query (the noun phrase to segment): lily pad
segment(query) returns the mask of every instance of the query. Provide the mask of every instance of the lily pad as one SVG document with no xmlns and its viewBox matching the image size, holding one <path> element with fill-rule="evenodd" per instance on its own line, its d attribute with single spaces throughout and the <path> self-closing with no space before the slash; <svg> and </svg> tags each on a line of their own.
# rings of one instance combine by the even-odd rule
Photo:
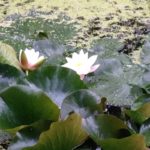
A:
<svg viewBox="0 0 150 150">
<path fill-rule="evenodd" d="M 149 146 L 150 146 L 150 120 L 148 120 L 141 125 L 139 133 L 143 135 L 145 139 L 146 145 Z"/>
<path fill-rule="evenodd" d="M 136 123 L 141 124 L 145 121 L 150 118 L 150 102 L 148 102 L 144 104 L 139 108 L 138 109 L 133 111 L 134 110 L 125 110 L 125 113 L 132 119 L 136 122 Z"/>
<path fill-rule="evenodd" d="M 51 124 L 50 129 L 41 134 L 40 138 L 37 144 L 36 145 L 29 148 L 24 148 L 24 150 L 63 150 L 69 150 L 73 149 L 84 142 L 84 139 L 85 141 L 87 137 L 87 133 L 82 129 L 82 120 L 80 116 L 76 114 L 71 114 L 67 119 L 67 120 L 55 122 Z"/>
<path fill-rule="evenodd" d="M 149 52 L 150 46 L 150 39 L 147 39 L 145 43 L 141 52 L 141 62 L 144 64 L 149 65 L 150 63 L 150 50 Z"/>
<path fill-rule="evenodd" d="M 105 140 L 100 143 L 101 147 L 105 150 L 121 150 L 119 149 L 124 150 L 149 150 L 146 147 L 145 140 L 144 142 L 144 138 L 143 136 L 138 134 L 133 134 L 135 135 L 132 135 L 128 137 L 120 139 L 111 139 Z"/>
<path fill-rule="evenodd" d="M 37 144 L 40 134 L 45 131 L 48 130 L 51 123 L 50 121 L 46 120 L 41 120 L 39 121 L 38 121 L 30 125 L 23 128 L 17 132 L 14 138 L 11 142 L 8 148 L 8 150 L 19 150 L 24 148 L 25 147 L 33 146 L 33 145 Z"/>
<path fill-rule="evenodd" d="M 114 56 L 117 56 L 118 55 L 120 50 L 123 49 L 124 45 L 124 44 L 120 42 L 116 39 L 103 38 L 101 39 L 95 41 L 94 40 L 92 44 L 93 48 L 89 51 L 95 52 L 93 53 L 99 54 L 99 55 L 102 59 L 105 58 L 110 58 Z"/>
<path fill-rule="evenodd" d="M 16 67 L 18 69 L 20 69 L 20 67 L 16 54 L 15 50 L 10 46 L 7 44 L 0 42 L 0 63 L 6 64 Z"/>
<path fill-rule="evenodd" d="M 98 96 L 94 93 L 88 90 L 80 90 L 75 92 L 74 92 L 70 94 L 70 95 L 66 97 L 62 104 L 61 111 L 61 117 L 64 118 L 71 113 L 76 112 L 74 113 L 78 113 L 83 117 L 85 117 L 83 118 L 90 116 L 88 115 L 92 115 L 96 110 L 97 112 L 98 104 L 100 101 L 100 97 Z"/>
<path fill-rule="evenodd" d="M 106 59 L 102 60 L 101 65 L 97 71 L 95 73 L 93 77 L 90 81 L 87 82 L 89 86 L 89 88 L 97 94 L 102 97 L 106 97 L 109 104 L 114 105 L 124 106 L 125 105 L 129 106 L 133 104 L 134 99 L 136 99 L 139 95 L 139 91 L 135 91 L 135 88 L 132 86 L 134 85 L 138 85 L 142 76 L 144 71 L 143 70 L 142 68 L 136 65 L 130 65 L 124 66 L 119 60 L 114 58 L 109 58 L 111 59 Z M 133 88 L 134 88 L 134 92 L 133 93 Z"/>
<path fill-rule="evenodd" d="M 9 88 L 5 90 L 0 93 L 0 128 L 3 129 L 8 129 L 17 127 L 23 125 L 28 125 L 39 120 L 44 119 L 55 121 L 58 119 L 59 115 L 59 109 L 45 93 L 39 90 L 25 86 L 21 85 L 17 85 L 15 86 L 9 87 Z"/>
<path fill-rule="evenodd" d="M 75 91 L 81 89 L 87 89 L 87 88 L 83 81 L 81 81 L 79 76 L 73 71 L 69 69 L 63 67 L 57 66 L 45 66 L 47 67 L 42 67 L 35 71 L 30 73 L 27 79 L 29 81 L 29 85 L 40 89 L 47 93 L 52 100 L 60 107 L 61 107 L 63 101 L 66 96 Z"/>
<path fill-rule="evenodd" d="M 83 125 L 85 129 L 91 138 L 97 143 L 98 143 L 102 140 L 110 138 L 121 138 L 125 136 L 129 136 L 130 134 L 130 133 L 127 126 L 125 125 L 123 121 L 112 115 L 108 115 L 102 114 L 95 117 L 90 117 L 83 120 Z"/>
<path fill-rule="evenodd" d="M 0 91 L 4 89 L 9 87 L 10 86 L 17 84 L 17 82 L 19 79 L 24 77 L 24 73 L 21 71 L 12 66 L 5 64 L 0 64 Z"/>
<path fill-rule="evenodd" d="M 34 49 L 38 51 L 47 58 L 46 64 L 52 64 L 50 65 L 54 64 L 57 65 L 61 63 L 61 60 L 62 62 L 64 58 L 63 55 L 65 47 L 61 45 L 59 45 L 47 39 L 48 40 L 44 40 L 34 41 L 33 46 Z"/>
</svg>

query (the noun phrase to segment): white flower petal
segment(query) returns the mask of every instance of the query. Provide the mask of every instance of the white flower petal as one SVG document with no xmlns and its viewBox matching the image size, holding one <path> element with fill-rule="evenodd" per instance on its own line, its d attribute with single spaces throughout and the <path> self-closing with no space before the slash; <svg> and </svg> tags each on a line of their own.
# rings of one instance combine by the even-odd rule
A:
<svg viewBox="0 0 150 150">
<path fill-rule="evenodd" d="M 88 65 L 91 66 L 94 64 L 97 58 L 97 55 L 95 55 L 91 56 L 88 60 Z"/>
<path fill-rule="evenodd" d="M 80 67 L 82 68 L 76 68 L 76 70 L 77 74 L 81 75 L 82 74 L 86 75 L 87 74 L 90 72 L 90 68 L 85 66 Z"/>
<path fill-rule="evenodd" d="M 21 62 L 21 57 L 23 50 L 21 49 L 19 53 L 19 62 Z"/>
<path fill-rule="evenodd" d="M 83 60 L 86 61 L 88 60 L 88 53 L 84 53 L 82 49 L 79 53 L 78 58 L 79 59 L 83 61 Z"/>
<path fill-rule="evenodd" d="M 85 59 L 88 59 L 88 53 L 89 52 L 85 53 Z"/>
<path fill-rule="evenodd" d="M 64 67 L 74 70 L 72 66 L 71 67 L 70 63 L 67 63 L 61 66 Z"/>
<path fill-rule="evenodd" d="M 34 57 L 38 59 L 39 55 L 39 52 L 35 52 L 34 56 L 36 56 Z"/>
<path fill-rule="evenodd" d="M 73 70 L 78 74 L 80 75 L 81 79 L 83 79 L 85 75 L 96 70 L 99 66 L 99 64 L 97 65 L 92 66 L 95 62 L 97 58 L 97 55 L 91 56 L 92 57 L 88 58 L 88 53 L 84 53 L 84 51 L 82 50 L 78 53 L 80 54 L 74 53 L 72 54 L 72 58 L 67 57 L 67 59 L 66 57 L 67 63 L 61 66 L 69 68 Z"/>
<path fill-rule="evenodd" d="M 101 64 L 97 64 L 97 65 L 92 66 L 90 72 L 93 72 L 97 70 L 100 65 Z"/>
<path fill-rule="evenodd" d="M 84 56 L 84 53 L 82 49 L 79 53 L 80 56 Z"/>
<path fill-rule="evenodd" d="M 77 59 L 79 55 L 77 53 L 73 53 L 72 55 L 72 59 L 76 59 L 75 60 Z"/>
<path fill-rule="evenodd" d="M 66 59 L 68 63 L 73 61 L 72 60 L 72 59 L 68 57 L 66 57 Z"/>
<path fill-rule="evenodd" d="M 43 56 L 41 56 L 36 60 L 41 61 L 45 59 L 45 57 Z"/>
</svg>

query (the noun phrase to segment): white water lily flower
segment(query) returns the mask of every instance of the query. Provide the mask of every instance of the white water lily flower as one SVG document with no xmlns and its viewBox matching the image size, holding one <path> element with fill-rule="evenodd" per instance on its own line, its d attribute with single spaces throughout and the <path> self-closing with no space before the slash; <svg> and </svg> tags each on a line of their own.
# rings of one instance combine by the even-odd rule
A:
<svg viewBox="0 0 150 150">
<path fill-rule="evenodd" d="M 95 62 L 97 58 L 97 55 L 94 55 L 88 58 L 88 53 L 84 53 L 82 49 L 79 53 L 79 54 L 74 52 L 72 55 L 72 58 L 66 57 L 67 63 L 61 66 L 68 68 L 72 69 L 72 70 L 76 71 L 77 74 L 80 75 L 80 79 L 83 80 L 85 75 L 89 73 L 94 72 L 100 65 L 101 64 L 93 65 Z"/>
<path fill-rule="evenodd" d="M 39 56 L 39 52 L 37 52 L 33 49 L 27 49 L 27 48 L 23 51 L 24 50 L 20 50 L 19 56 L 19 60 L 21 68 L 25 70 L 34 70 L 36 69 L 44 62 L 45 58 L 44 56 Z"/>
</svg>

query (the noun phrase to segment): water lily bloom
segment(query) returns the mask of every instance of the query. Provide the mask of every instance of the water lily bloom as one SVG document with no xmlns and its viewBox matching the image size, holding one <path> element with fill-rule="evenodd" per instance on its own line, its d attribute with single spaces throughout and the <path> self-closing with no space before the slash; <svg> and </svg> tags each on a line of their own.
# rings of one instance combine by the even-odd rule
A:
<svg viewBox="0 0 150 150">
<path fill-rule="evenodd" d="M 37 52 L 33 49 L 27 49 L 27 48 L 23 51 L 24 50 L 20 50 L 19 56 L 19 60 L 21 68 L 24 70 L 34 70 L 36 69 L 44 62 L 45 58 L 44 56 L 39 56 L 39 52 Z"/>
<path fill-rule="evenodd" d="M 72 70 L 76 71 L 77 74 L 80 75 L 80 79 L 83 80 L 85 75 L 89 73 L 94 72 L 100 65 L 101 64 L 93 65 L 95 62 L 97 58 L 97 55 L 94 55 L 88 58 L 88 53 L 84 53 L 82 49 L 79 53 L 79 54 L 74 52 L 72 55 L 72 58 L 66 57 L 67 63 L 61 66 L 68 68 L 72 69 Z"/>
</svg>

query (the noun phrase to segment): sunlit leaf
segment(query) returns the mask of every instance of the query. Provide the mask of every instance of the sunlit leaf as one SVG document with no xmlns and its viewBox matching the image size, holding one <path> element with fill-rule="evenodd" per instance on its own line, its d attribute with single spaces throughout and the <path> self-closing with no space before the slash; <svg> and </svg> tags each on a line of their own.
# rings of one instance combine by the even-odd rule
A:
<svg viewBox="0 0 150 150">
<path fill-rule="evenodd" d="M 18 69 L 20 69 L 20 67 L 16 54 L 15 50 L 10 46 L 4 43 L 0 42 L 0 63 L 6 64 L 16 67 Z"/>
<path fill-rule="evenodd" d="M 82 129 L 82 123 L 81 118 L 80 116 L 76 114 L 71 114 L 73 115 L 69 116 L 67 120 L 63 121 L 56 122 L 52 123 L 49 130 L 41 134 L 38 144 L 30 148 L 24 148 L 24 150 L 70 150 L 79 145 L 82 144 L 87 137 L 87 136 L 86 132 Z"/>
<path fill-rule="evenodd" d="M 100 142 L 101 147 L 105 150 L 148 150 L 148 147 L 147 149 L 145 143 L 144 138 L 143 136 L 138 134 L 133 134 L 135 135 L 132 135 L 128 137 L 120 139 L 110 139 L 104 140 Z"/>
<path fill-rule="evenodd" d="M 136 110 L 125 110 L 125 113 L 132 119 L 137 123 L 141 124 L 145 121 L 150 118 L 150 102 L 148 102 L 144 104 L 138 109 Z"/>
</svg>

